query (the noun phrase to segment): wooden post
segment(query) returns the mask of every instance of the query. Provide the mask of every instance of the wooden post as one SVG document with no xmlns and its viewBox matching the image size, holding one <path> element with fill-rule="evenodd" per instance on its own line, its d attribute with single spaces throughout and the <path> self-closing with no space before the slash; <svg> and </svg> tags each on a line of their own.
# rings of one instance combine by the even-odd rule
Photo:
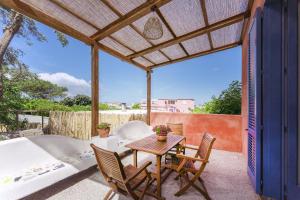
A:
<svg viewBox="0 0 300 200">
<path fill-rule="evenodd" d="M 91 113 L 91 136 L 96 136 L 97 134 L 97 129 L 99 113 L 99 57 L 98 46 L 94 44 L 91 47 L 91 72 L 91 81 L 92 79 L 91 88 L 91 97 L 92 102 Z"/>
<path fill-rule="evenodd" d="M 43 112 L 41 118 L 42 116 L 42 130 L 44 127 L 44 118 L 43 114 L 44 114 Z"/>
<path fill-rule="evenodd" d="M 152 71 L 150 70 L 151 71 L 147 71 L 147 124 L 150 125 L 150 121 L 151 109 L 151 75 Z"/>
</svg>

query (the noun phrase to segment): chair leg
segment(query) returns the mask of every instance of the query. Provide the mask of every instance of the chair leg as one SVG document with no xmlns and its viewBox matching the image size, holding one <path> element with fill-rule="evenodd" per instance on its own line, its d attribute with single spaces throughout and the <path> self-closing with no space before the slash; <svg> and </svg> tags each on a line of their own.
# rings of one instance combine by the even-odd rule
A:
<svg viewBox="0 0 300 200">
<path fill-rule="evenodd" d="M 206 188 L 204 184 L 204 182 L 200 177 L 200 173 L 195 174 L 195 175 L 191 180 L 188 178 L 188 174 L 186 173 L 184 178 L 185 178 L 188 183 L 183 187 L 176 193 L 175 192 L 175 196 L 179 196 L 183 194 L 187 189 L 189 189 L 190 186 L 192 186 L 202 194 L 207 200 L 211 200 L 211 198 L 210 198 Z M 205 190 L 203 190 L 198 186 L 194 183 L 197 179 L 199 180 L 204 189 Z"/>
<path fill-rule="evenodd" d="M 180 178 L 184 173 L 184 171 L 180 171 L 178 175 L 174 178 L 174 180 L 178 180 L 179 176 Z"/>
<path fill-rule="evenodd" d="M 175 196 L 179 196 L 183 194 L 192 184 L 193 183 L 189 182 L 177 192 L 176 191 Z"/>
<path fill-rule="evenodd" d="M 200 183 L 202 186 L 205 192 L 208 193 L 207 189 L 202 178 L 201 177 L 197 178 L 199 179 Z"/>
<path fill-rule="evenodd" d="M 142 192 L 141 197 L 140 195 L 139 200 L 142 200 L 143 199 L 146 192 L 150 184 L 149 184 L 151 180 L 150 178 L 146 180 L 148 181 L 147 182 L 145 187 L 143 191 Z"/>
<path fill-rule="evenodd" d="M 113 189 L 110 189 L 106 195 L 105 194 L 104 200 L 109 200 L 111 195 L 113 191 Z"/>
<path fill-rule="evenodd" d="M 207 200 L 211 200 L 211 199 L 208 194 L 205 187 L 204 186 L 205 190 L 204 188 L 205 191 L 204 191 L 198 186 L 194 183 L 192 183 L 192 186 L 202 194 Z"/>
</svg>

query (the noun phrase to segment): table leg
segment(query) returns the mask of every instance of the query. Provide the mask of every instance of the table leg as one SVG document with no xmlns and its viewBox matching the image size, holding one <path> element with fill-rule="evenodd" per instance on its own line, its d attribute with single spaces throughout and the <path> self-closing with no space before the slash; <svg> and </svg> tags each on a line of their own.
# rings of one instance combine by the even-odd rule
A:
<svg viewBox="0 0 300 200">
<path fill-rule="evenodd" d="M 137 166 L 137 150 L 133 150 L 133 163 L 136 168 Z"/>
<path fill-rule="evenodd" d="M 156 174 L 157 178 L 156 176 L 157 182 L 157 195 L 158 199 L 161 199 L 162 198 L 161 193 L 161 157 L 162 156 L 158 155 L 156 156 L 157 160 L 157 163 L 156 161 L 157 167 Z"/>
</svg>

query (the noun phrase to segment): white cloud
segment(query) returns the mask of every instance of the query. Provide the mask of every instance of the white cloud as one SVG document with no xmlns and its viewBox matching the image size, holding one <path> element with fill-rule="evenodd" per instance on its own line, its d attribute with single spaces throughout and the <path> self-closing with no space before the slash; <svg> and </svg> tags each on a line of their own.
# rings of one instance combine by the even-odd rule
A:
<svg viewBox="0 0 300 200">
<path fill-rule="evenodd" d="M 58 85 L 61 86 L 67 87 L 68 89 L 68 96 L 74 96 L 78 94 L 82 94 L 90 96 L 91 94 L 91 85 L 90 81 L 85 81 L 87 80 L 77 78 L 69 74 L 61 72 L 57 72 L 59 73 L 51 73 L 53 74 L 47 73 L 39 73 L 38 76 L 42 79 Z"/>
</svg>

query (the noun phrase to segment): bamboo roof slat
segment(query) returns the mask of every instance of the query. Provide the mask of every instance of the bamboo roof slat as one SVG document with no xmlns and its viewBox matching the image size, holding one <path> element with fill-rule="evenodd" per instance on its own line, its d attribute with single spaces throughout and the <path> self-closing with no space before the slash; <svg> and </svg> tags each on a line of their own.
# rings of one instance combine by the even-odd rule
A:
<svg viewBox="0 0 300 200">
<path fill-rule="evenodd" d="M 61 4 L 60 0 L 49 0 L 53 3 L 60 7 L 67 12 L 68 12 L 73 15 L 80 20 L 91 26 L 96 29 L 99 30 L 99 27 L 97 25 L 93 24 L 94 23 L 90 21 L 85 19 L 85 18 L 74 11 L 70 9 L 62 3 Z"/>
<path fill-rule="evenodd" d="M 151 7 L 155 6 L 159 7 L 170 2 L 172 0 L 150 0 L 135 9 L 134 9 L 125 15 L 124 15 L 114 22 L 110 24 L 102 30 L 94 34 L 91 38 L 94 40 L 98 40 L 102 39 L 107 36 L 127 26 L 145 15 L 151 12 Z"/>
<path fill-rule="evenodd" d="M 180 36 L 193 31 L 197 29 L 199 29 L 205 26 L 205 25 L 201 9 L 201 6 L 199 0 L 174 0 L 169 3 L 159 8 L 160 11 L 174 32 L 177 36 Z"/>
<path fill-rule="evenodd" d="M 148 71 L 159 66 L 181 61 L 234 47 L 240 44 L 249 26 L 249 18 L 251 9 L 253 5 L 253 0 L 0 0 L 0 5 L 12 9 L 84 42 L 89 45 L 97 45 L 98 48 L 124 61 L 131 63 L 144 70 Z M 157 40 L 148 40 L 143 37 L 144 26 L 149 17 L 155 15 L 160 19 L 163 29 L 163 37 Z"/>
<path fill-rule="evenodd" d="M 137 57 L 151 52 L 156 51 L 161 49 L 172 45 L 177 44 L 186 40 L 191 39 L 198 36 L 206 34 L 209 32 L 234 24 L 241 21 L 245 19 L 248 15 L 247 13 L 243 13 L 236 15 L 225 20 L 220 21 L 205 27 L 198 29 L 194 31 L 181 36 L 175 38 L 157 45 L 151 47 L 136 53 L 129 56 L 129 58 Z"/>
<path fill-rule="evenodd" d="M 100 43 L 97 43 L 98 48 L 106 52 L 111 55 L 116 57 L 123 61 L 130 63 L 143 70 L 148 71 L 147 67 L 144 66 L 138 63 L 133 60 L 128 58 L 128 57 L 123 55 L 117 51 L 114 50 Z"/>
<path fill-rule="evenodd" d="M 209 41 L 208 36 L 206 33 L 205 35 L 203 35 L 187 40 L 183 42 L 182 43 L 186 50 L 188 51 L 189 55 L 190 55 L 204 51 L 210 50 L 211 49 Z"/>
<path fill-rule="evenodd" d="M 104 39 L 100 41 L 100 43 L 118 52 L 126 56 L 131 54 L 134 53 L 133 51 L 125 47 L 116 41 L 108 37 L 104 38 Z"/>
<path fill-rule="evenodd" d="M 123 15 L 127 14 L 128 13 L 139 6 L 141 6 L 144 2 L 145 4 L 147 0 L 109 0 L 110 5 L 114 7 L 120 13 Z"/>
<path fill-rule="evenodd" d="M 208 20 L 207 11 L 206 7 L 205 2 L 204 0 L 200 0 L 202 10 L 203 16 L 205 22 L 205 26 L 208 26 L 209 25 Z M 211 48 L 213 48 L 212 40 L 210 32 L 207 33 L 209 42 Z"/>
<path fill-rule="evenodd" d="M 187 60 L 198 57 L 206 55 L 220 51 L 236 47 L 241 44 L 239 43 L 241 42 L 234 42 L 236 43 L 229 44 L 216 48 L 206 51 L 205 51 L 190 55 L 180 58 L 172 60 L 173 61 L 168 61 L 163 63 L 157 64 L 151 67 L 152 69 L 155 68 L 171 64 L 178 62 L 184 61 Z"/>
<path fill-rule="evenodd" d="M 156 64 L 157 64 L 169 61 L 168 58 L 167 58 L 160 52 L 158 51 L 153 52 L 145 55 L 143 56 L 148 59 L 152 62 Z"/>
<path fill-rule="evenodd" d="M 119 18 L 116 14 L 115 14 L 102 2 L 98 0 L 84 0 L 86 1 L 78 0 L 71 0 L 73 1 L 67 0 L 54 0 L 60 3 L 78 15 L 94 24 L 99 28 L 101 29 Z"/>
<path fill-rule="evenodd" d="M 78 31 L 87 36 L 90 36 L 97 32 L 97 29 L 96 29 L 75 17 L 75 16 L 71 14 L 55 4 L 48 0 L 38 0 L 40 1 L 32 0 L 22 0 L 20 1 L 52 17 Z"/>
<path fill-rule="evenodd" d="M 127 26 L 111 35 L 120 41 L 127 44 L 128 46 L 129 47 L 135 51 L 140 51 L 146 48 L 152 47 L 150 46 L 152 45 L 148 42 L 140 35 L 133 29 L 129 26 Z"/>
<path fill-rule="evenodd" d="M 133 60 L 138 63 L 144 66 L 149 67 L 153 65 L 153 64 L 144 58 L 142 57 L 136 57 L 138 58 L 134 58 Z"/>
<path fill-rule="evenodd" d="M 180 58 L 186 56 L 186 54 L 180 46 L 179 44 L 177 44 L 161 49 L 162 53 L 163 52 L 170 58 L 173 60 L 174 59 Z"/>
<path fill-rule="evenodd" d="M 176 38 L 176 35 L 168 23 L 165 19 L 163 15 L 162 14 L 159 9 L 156 9 L 156 12 L 160 19 L 166 27 L 173 37 L 174 38 Z M 187 51 L 186 50 L 182 44 L 180 43 L 179 42 L 179 47 L 182 49 L 186 56 L 187 55 L 188 55 Z M 163 52 L 162 50 L 161 52 Z"/>
<path fill-rule="evenodd" d="M 243 25 L 243 21 L 236 23 L 226 27 L 211 32 L 212 39 L 214 48 L 215 48 L 226 45 L 227 44 L 236 42 L 240 40 L 240 36 L 242 32 Z"/>
<path fill-rule="evenodd" d="M 23 1 L 17 0 L 12 1 L 10 0 L 1 0 L 0 2 L 0 6 L 7 7 L 5 8 L 10 8 L 22 14 L 35 20 L 45 24 L 61 32 L 69 35 L 89 45 L 93 44 L 94 42 L 92 39 L 80 32 L 58 20 L 46 14 L 40 10 L 22 2 Z"/>
<path fill-rule="evenodd" d="M 206 9 L 207 9 L 208 20 L 209 24 L 212 24 L 225 19 L 244 12 L 247 10 L 249 0 L 205 0 Z"/>
</svg>

